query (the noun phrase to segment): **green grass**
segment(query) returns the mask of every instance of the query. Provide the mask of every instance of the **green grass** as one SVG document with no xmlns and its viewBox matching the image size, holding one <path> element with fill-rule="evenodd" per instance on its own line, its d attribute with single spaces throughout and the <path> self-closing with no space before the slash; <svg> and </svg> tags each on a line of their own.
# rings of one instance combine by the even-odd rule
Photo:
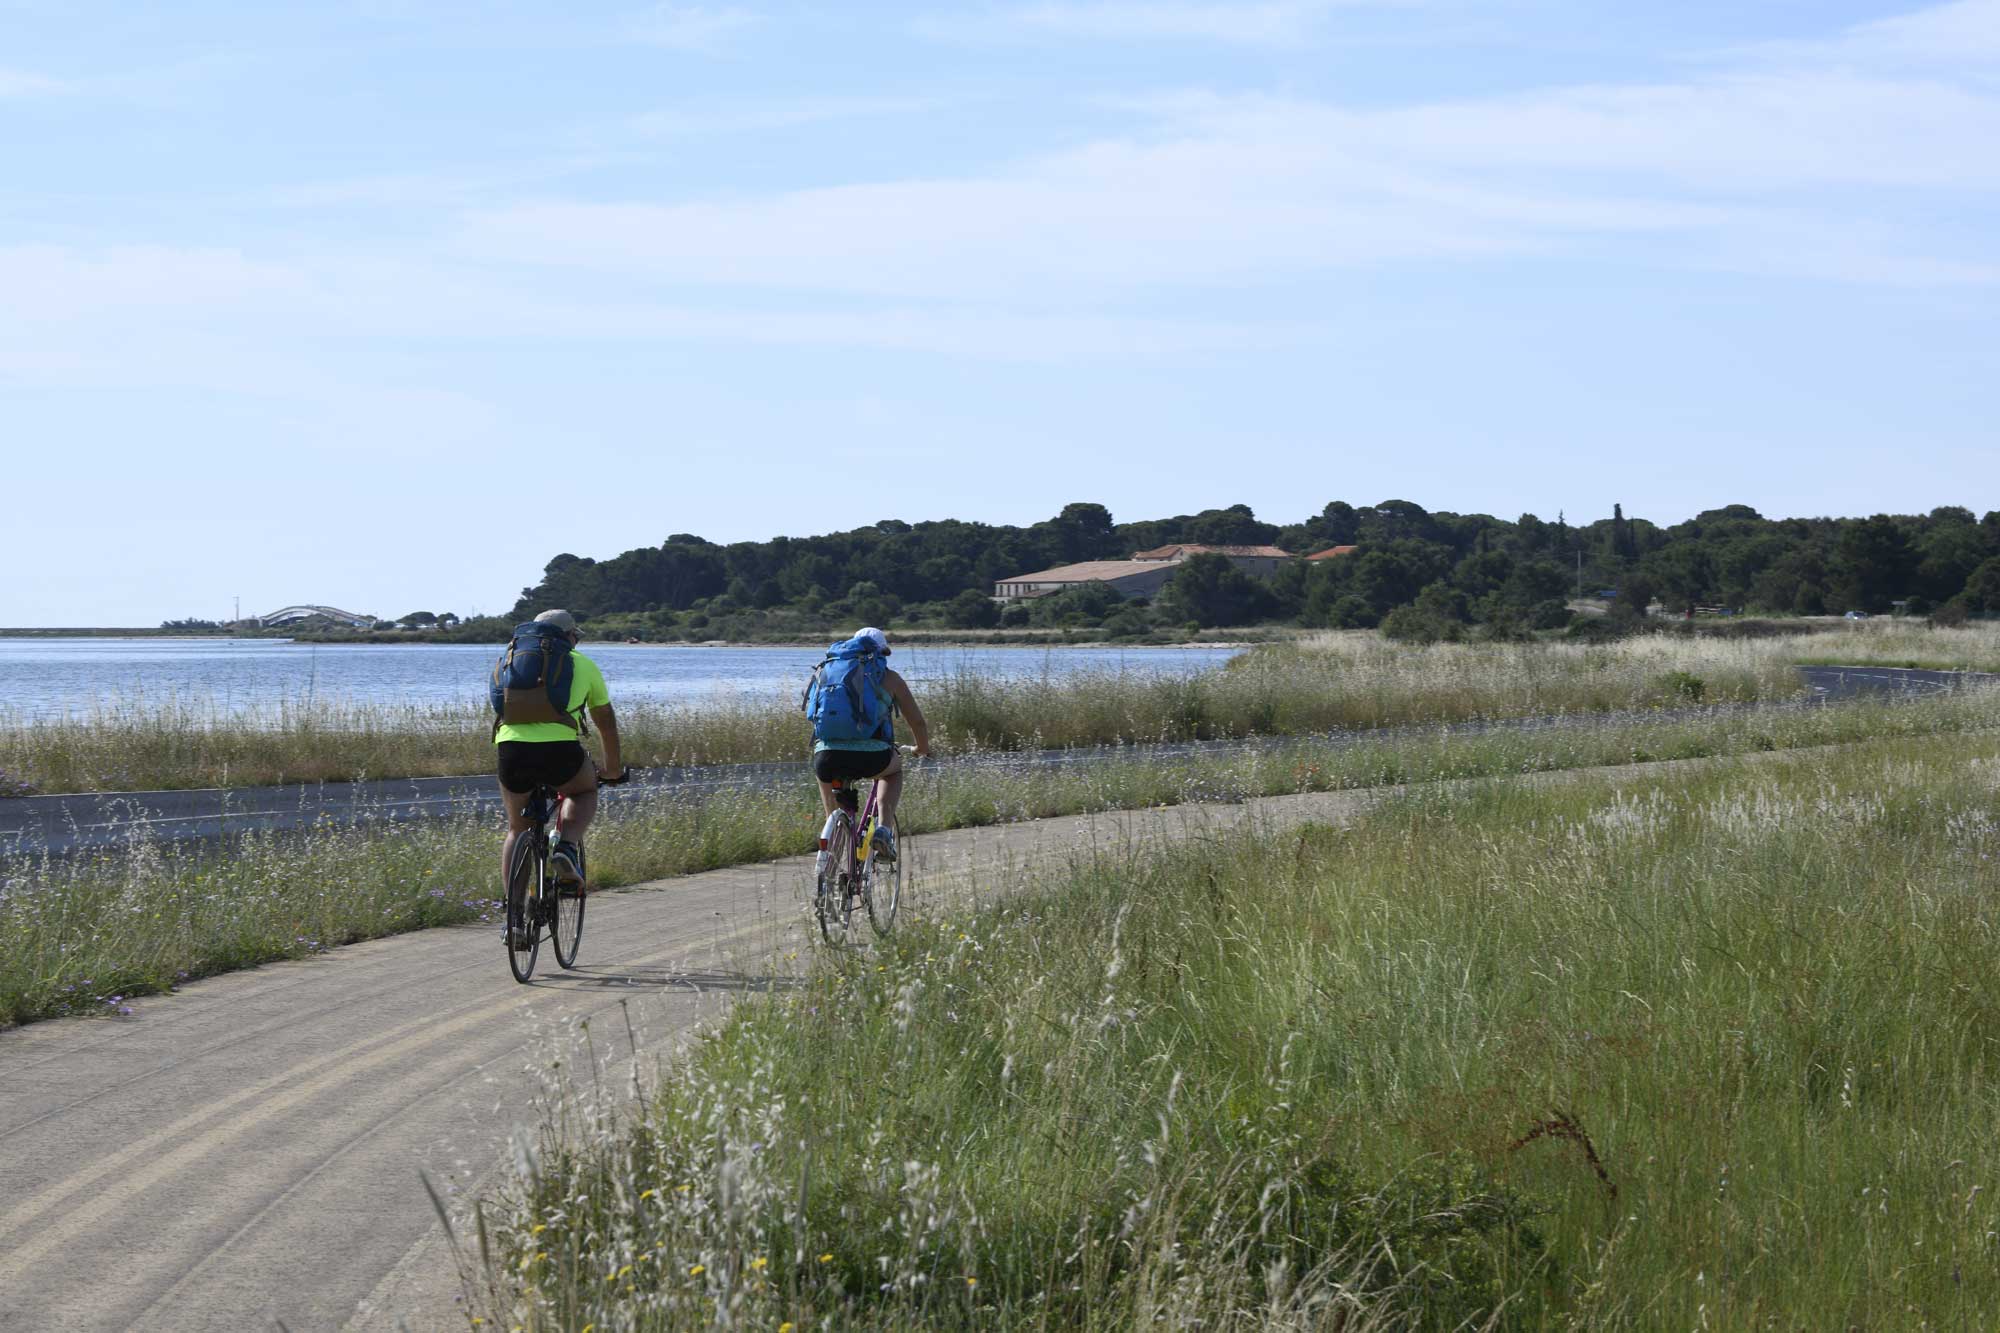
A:
<svg viewBox="0 0 2000 1333">
<path fill-rule="evenodd" d="M 914 919 L 895 944 L 863 957 L 833 955 L 795 991 L 741 1003 L 636 1115 L 561 1105 L 506 1187 L 479 1209 L 474 1274 L 482 1315 L 502 1327 L 540 1329 L 1031 1327 L 1987 1328 L 2000 1314 L 2000 881 L 2000 739 L 1980 735 L 1889 740 L 1639 778 L 1416 788 L 1342 830 L 1310 829 L 1087 864 L 978 914 Z"/>
<path fill-rule="evenodd" d="M 9 857 L 0 876 L 0 1024 L 116 1009 L 125 998 L 169 990 L 184 980 L 413 929 L 492 919 L 498 880 L 498 821 L 465 817 L 415 823 L 324 823 L 307 833 L 243 835 L 218 848 L 154 844 L 137 828 L 129 845 L 70 858 Z M 922 766 L 911 779 L 901 823 L 911 833 L 1075 813 L 1296 792 L 1342 789 L 1851 743 L 1881 737 L 1947 735 L 2000 728 L 2000 695 L 1970 695 L 1917 702 L 1540 732 L 1385 739 L 1343 747 L 1301 741 L 1258 754 L 1161 758 L 1141 751 L 1051 773 L 1022 762 L 977 770 Z M 669 793 L 620 792 L 608 799 L 590 838 L 593 880 L 608 887 L 809 851 L 818 825 L 816 792 L 802 768 L 797 785 L 707 799 Z"/>
<path fill-rule="evenodd" d="M 1640 709 L 1685 704 L 1692 678 L 1707 702 L 1786 697 L 1799 691 L 1798 679 L 1782 662 L 1714 643 L 1664 650 L 1646 641 L 1591 649 L 1568 645 L 1405 648 L 1368 634 L 1254 648 L 1219 670 L 1162 676 L 1110 671 L 1000 681 L 967 673 L 923 684 L 920 699 L 942 754 L 1319 732 L 1528 714 Z M 56 720 L 0 719 L 0 776 L 49 792 L 234 786 L 491 772 L 490 717 L 481 703 L 458 707 L 393 707 L 294 702 L 255 719 L 185 701 L 132 700 Z M 641 767 L 796 760 L 806 747 L 806 731 L 793 699 L 740 696 L 687 705 L 619 704 L 625 759 Z"/>
<path fill-rule="evenodd" d="M 1364 630 L 1254 646 L 1219 670 L 1162 676 L 1111 671 L 1000 681 L 967 673 L 922 685 L 920 698 L 942 754 L 1324 732 L 1543 714 L 1599 713 L 1791 697 L 1800 691 L 1794 663 L 1864 663 L 2000 670 L 2000 625 L 1934 631 L 1912 622 L 1869 621 L 1802 637 L 1750 640 L 1649 636 L 1603 645 L 1559 643 L 1397 645 Z M 491 771 L 490 718 L 483 705 L 406 707 L 292 702 L 254 718 L 189 701 L 130 699 L 55 720 L 0 717 L 0 792 L 19 782 L 41 792 L 151 790 L 485 773 Z M 624 702 L 619 712 L 628 763 L 657 766 L 792 760 L 804 749 L 804 726 L 791 699 L 740 696 L 684 705 Z"/>
</svg>

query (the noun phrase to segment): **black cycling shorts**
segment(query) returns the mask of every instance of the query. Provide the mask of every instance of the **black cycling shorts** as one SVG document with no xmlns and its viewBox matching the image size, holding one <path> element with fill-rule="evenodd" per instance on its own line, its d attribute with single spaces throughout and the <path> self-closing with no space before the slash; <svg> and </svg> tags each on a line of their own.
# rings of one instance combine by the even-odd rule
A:
<svg viewBox="0 0 2000 1333">
<path fill-rule="evenodd" d="M 580 741 L 557 741 L 537 742 L 503 741 L 497 744 L 499 781 L 507 791 L 529 795 L 538 785 L 558 789 L 571 780 L 589 759 Z"/>
<path fill-rule="evenodd" d="M 850 781 L 877 777 L 889 766 L 896 753 L 893 749 L 885 748 L 880 750 L 851 750 L 829 749 L 816 752 L 813 758 L 813 771 L 821 782 Z"/>
</svg>

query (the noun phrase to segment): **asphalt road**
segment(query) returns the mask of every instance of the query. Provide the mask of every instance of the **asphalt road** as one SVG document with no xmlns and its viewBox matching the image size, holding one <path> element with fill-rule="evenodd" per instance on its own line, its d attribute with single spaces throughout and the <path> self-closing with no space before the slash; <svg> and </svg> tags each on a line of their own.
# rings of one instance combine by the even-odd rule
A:
<svg viewBox="0 0 2000 1333">
<path fill-rule="evenodd" d="M 61 795 L 0 799 L 0 854 L 69 853 L 80 849 L 114 846 L 138 839 L 189 841 L 221 838 L 234 831 L 300 829 L 320 822 L 392 821 L 499 812 L 498 792 L 491 776 L 404 779 L 266 787 Z M 1829 703 L 1882 694 L 1918 695 L 2000 681 L 2000 675 L 1869 667 L 1801 667 L 1810 692 L 1808 703 Z M 804 764 L 760 764 L 642 770 L 629 790 L 667 788 L 693 795 L 801 782 Z M 1633 720 L 1633 714 L 1570 715 L 1320 735 L 1317 740 L 1345 745 L 1442 731 L 1521 730 L 1600 725 Z M 944 760 L 953 765 L 1066 766 L 1099 762 L 1109 751 L 1083 748 Z M 1277 737 L 1238 741 L 1183 743 L 1144 747 L 1155 758 L 1282 747 L 1304 737 Z M 1758 707 L 1797 707 L 1795 703 L 1695 708 L 1645 714 L 1648 718 L 1691 717 Z"/>
</svg>

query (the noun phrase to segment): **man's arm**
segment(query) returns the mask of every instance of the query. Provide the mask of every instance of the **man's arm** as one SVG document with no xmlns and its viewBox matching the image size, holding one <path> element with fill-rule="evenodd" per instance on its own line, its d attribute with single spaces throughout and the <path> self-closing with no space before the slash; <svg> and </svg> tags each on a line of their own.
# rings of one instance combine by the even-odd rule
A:
<svg viewBox="0 0 2000 1333">
<path fill-rule="evenodd" d="M 614 710 L 610 703 L 589 709 L 590 716 L 602 739 L 604 757 L 601 776 L 615 780 L 623 774 L 623 767 L 619 733 Z"/>
<path fill-rule="evenodd" d="M 897 672 L 892 670 L 885 673 L 884 682 L 899 710 L 909 722 L 919 756 L 929 756 L 930 749 L 927 723 L 907 684 Z"/>
</svg>

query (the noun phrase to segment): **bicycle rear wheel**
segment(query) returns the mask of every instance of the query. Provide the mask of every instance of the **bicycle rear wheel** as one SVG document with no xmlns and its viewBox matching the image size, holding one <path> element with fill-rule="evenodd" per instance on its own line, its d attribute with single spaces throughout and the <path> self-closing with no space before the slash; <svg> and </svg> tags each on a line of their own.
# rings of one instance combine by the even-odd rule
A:
<svg viewBox="0 0 2000 1333">
<path fill-rule="evenodd" d="M 507 947 L 509 967 L 517 982 L 526 983 L 532 977 L 541 941 L 541 887 L 544 865 L 540 837 L 535 834 L 524 834 L 516 840 L 509 869 L 507 893 Z"/>
<path fill-rule="evenodd" d="M 871 846 L 868 866 L 864 872 L 864 882 L 868 887 L 863 895 L 871 925 L 878 936 L 887 936 L 893 928 L 902 890 L 903 868 L 902 849 L 899 845 L 897 858 L 885 861 L 879 858 Z"/>
<path fill-rule="evenodd" d="M 852 909 L 848 901 L 853 857 L 852 826 L 845 817 L 836 820 L 816 877 L 814 896 L 814 913 L 823 937 L 830 944 L 843 944 L 847 939 Z"/>
</svg>

